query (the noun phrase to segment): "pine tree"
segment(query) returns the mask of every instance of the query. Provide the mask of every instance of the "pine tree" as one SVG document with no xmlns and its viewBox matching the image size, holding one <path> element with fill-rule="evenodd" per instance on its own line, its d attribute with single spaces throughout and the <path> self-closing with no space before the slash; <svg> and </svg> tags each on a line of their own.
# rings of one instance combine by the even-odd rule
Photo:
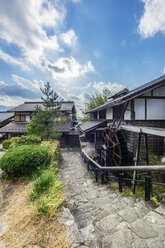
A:
<svg viewBox="0 0 165 248">
<path fill-rule="evenodd" d="M 38 107 L 37 105 L 36 110 L 36 114 L 28 124 L 27 127 L 28 135 L 32 134 L 35 135 L 39 136 L 43 139 L 46 138 L 59 138 L 61 134 L 56 130 L 54 128 L 57 123 L 56 119 L 61 116 L 60 109 L 60 102 L 57 101 L 58 97 L 57 93 L 52 89 L 51 88 L 49 82 L 48 82 L 43 86 L 45 87 L 40 89 L 44 96 L 41 97 L 42 101 L 43 99 L 43 104 L 44 108 Z"/>
</svg>

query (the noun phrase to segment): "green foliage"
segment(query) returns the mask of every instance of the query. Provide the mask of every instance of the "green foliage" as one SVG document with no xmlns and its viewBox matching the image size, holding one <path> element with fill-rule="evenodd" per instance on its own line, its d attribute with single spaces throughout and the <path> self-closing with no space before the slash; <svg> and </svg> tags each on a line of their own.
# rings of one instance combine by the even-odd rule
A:
<svg viewBox="0 0 165 248">
<path fill-rule="evenodd" d="M 46 147 L 38 145 L 23 145 L 25 146 L 21 146 L 15 147 L 9 150 L 4 155 L 0 160 L 0 168 L 10 176 L 18 177 L 23 176 L 31 176 L 33 172 L 37 170 L 41 167 L 47 166 L 50 164 L 51 158 L 51 154 L 50 150 Z"/>
<path fill-rule="evenodd" d="M 36 135 L 41 137 L 42 139 L 47 138 L 53 138 L 58 139 L 61 135 L 61 133 L 54 129 L 55 126 L 59 124 L 59 123 L 54 120 L 61 116 L 60 108 L 61 104 L 57 101 L 58 97 L 57 93 L 52 89 L 51 88 L 49 83 L 44 84 L 44 88 L 40 88 L 44 96 L 40 98 L 43 100 L 44 109 L 41 109 L 43 108 L 37 106 L 36 109 L 36 114 L 27 125 L 27 131 L 29 135 Z"/>
<path fill-rule="evenodd" d="M 25 136 L 17 137 L 14 141 L 14 145 L 16 146 L 23 145 L 27 145 L 40 144 L 41 142 L 41 138 L 37 136 L 33 135 L 28 135 L 30 136 Z"/>
<path fill-rule="evenodd" d="M 56 92 L 52 89 L 51 88 L 50 84 L 48 81 L 46 84 L 45 82 L 44 88 L 41 87 L 40 89 L 43 94 L 46 97 L 41 97 L 42 101 L 43 99 L 44 105 L 47 109 L 48 108 L 56 106 L 57 107 L 56 109 L 58 108 L 59 111 L 60 107 L 60 103 L 57 102 L 58 96 Z"/>
<path fill-rule="evenodd" d="M 108 101 L 108 97 L 110 93 L 111 92 L 107 89 L 105 89 L 101 92 L 103 93 L 97 93 L 91 97 L 91 99 L 88 104 L 87 106 L 87 110 L 90 110 L 95 108 L 103 104 Z"/>
<path fill-rule="evenodd" d="M 59 180 L 55 179 L 51 187 L 49 187 L 49 190 L 48 190 L 39 197 L 34 204 L 34 206 L 37 211 L 37 213 L 42 214 L 46 214 L 53 215 L 57 209 L 61 206 L 64 201 L 63 186 L 63 185 Z"/>
<path fill-rule="evenodd" d="M 36 135 L 41 137 L 42 139 L 47 138 L 53 138 L 58 139 L 61 135 L 61 133 L 54 129 L 55 123 L 54 119 L 59 115 L 53 111 L 55 110 L 53 109 L 41 109 L 41 107 L 37 107 L 36 110 L 36 114 L 29 123 L 28 122 L 27 129 L 28 135 Z"/>
<path fill-rule="evenodd" d="M 158 155 L 153 154 L 151 155 L 150 156 L 150 164 L 153 165 L 162 165 L 162 156 L 158 156 Z"/>
<path fill-rule="evenodd" d="M 162 204 L 159 202 L 158 201 L 156 198 L 157 197 L 152 197 L 151 200 L 153 202 L 157 205 L 155 206 L 160 206 Z"/>
<path fill-rule="evenodd" d="M 61 206 L 64 200 L 63 187 L 63 183 L 59 181 L 58 177 L 57 176 L 53 170 L 44 170 L 39 178 L 36 179 L 33 185 L 33 187 L 32 191 L 29 196 L 29 197 L 32 202 L 37 214 L 43 215 L 44 214 L 53 215 L 57 209 Z"/>
<path fill-rule="evenodd" d="M 55 177 L 54 172 L 50 170 L 46 170 L 42 171 L 42 172 L 41 176 L 36 179 L 33 185 L 33 189 L 30 195 L 30 199 L 34 199 L 39 198 L 39 196 L 49 189 L 49 188 L 52 184 Z"/>
<path fill-rule="evenodd" d="M 84 114 L 86 112 L 102 105 L 108 101 L 108 96 L 110 95 L 110 91 L 108 89 L 104 89 L 101 93 L 97 93 L 94 95 L 92 95 L 91 100 L 87 103 L 87 107 L 86 107 L 85 111 L 83 111 L 84 117 L 80 119 L 83 122 L 87 121 L 91 119 L 91 114 Z"/>
<path fill-rule="evenodd" d="M 9 150 L 9 148 L 12 143 L 12 141 L 10 140 L 4 140 L 2 144 L 2 147 L 7 150 L 8 148 Z"/>
</svg>

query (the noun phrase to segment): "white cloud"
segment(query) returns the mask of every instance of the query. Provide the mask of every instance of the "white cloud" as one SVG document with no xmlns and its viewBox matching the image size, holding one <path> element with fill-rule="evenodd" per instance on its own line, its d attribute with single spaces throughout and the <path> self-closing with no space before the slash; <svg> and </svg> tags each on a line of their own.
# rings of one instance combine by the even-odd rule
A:
<svg viewBox="0 0 165 248">
<path fill-rule="evenodd" d="M 3 86 L 1 85 L 6 86 L 8 85 L 3 81 L 0 81 L 0 86 Z"/>
<path fill-rule="evenodd" d="M 43 87 L 44 86 L 44 82 L 42 80 L 38 81 L 37 80 L 33 80 L 33 82 L 29 80 L 22 77 L 16 76 L 18 75 L 13 74 L 12 77 L 14 82 L 15 82 L 20 86 L 25 89 L 27 89 L 33 91 L 40 91 L 40 87 Z"/>
<path fill-rule="evenodd" d="M 26 59 L 26 61 L 31 63 L 35 65 L 40 65 L 42 56 L 44 56 L 44 49 L 52 49 L 60 51 L 60 49 L 56 35 L 48 36 L 44 28 L 44 27 L 53 28 L 51 29 L 57 28 L 58 24 L 62 22 L 65 16 L 65 10 L 62 6 L 58 5 L 58 1 L 38 0 L 37 1 L 31 0 L 22 1 L 18 0 L 12 0 L 12 4 L 8 1 L 0 0 L 0 37 L 5 40 L 9 43 L 13 43 L 20 47 L 23 55 Z M 55 8 L 53 4 L 57 5 Z"/>
<path fill-rule="evenodd" d="M 60 37 L 59 35 L 60 40 L 66 44 L 68 46 L 73 47 L 77 45 L 78 41 L 78 39 L 73 29 L 70 30 L 65 33 L 60 34 Z"/>
<path fill-rule="evenodd" d="M 11 64 L 19 66 L 24 70 L 30 70 L 30 68 L 28 66 L 18 59 L 14 58 L 8 54 L 4 52 L 0 49 L 0 59 L 9 64 Z"/>
<path fill-rule="evenodd" d="M 56 62 L 52 63 L 48 62 L 50 61 L 45 60 L 45 67 L 52 73 L 52 77 L 55 79 L 63 79 L 76 78 L 85 74 L 89 72 L 94 72 L 94 68 L 90 60 L 86 64 L 82 65 L 74 58 L 72 57 L 69 58 L 59 58 Z"/>
<path fill-rule="evenodd" d="M 81 0 L 71 0 L 74 2 L 81 2 Z"/>
<path fill-rule="evenodd" d="M 123 88 L 124 90 L 124 85 L 116 83 L 106 82 L 108 83 L 102 82 L 97 82 L 99 83 L 94 82 L 93 87 L 94 88 L 99 92 L 101 92 L 105 89 L 108 89 L 109 90 L 111 95 L 116 93 L 122 90 Z"/>
<path fill-rule="evenodd" d="M 139 32 L 143 38 L 153 37 L 158 31 L 165 33 L 165 1 L 163 0 L 141 0 L 144 4 L 144 11 L 143 15 L 140 20 L 139 28 Z"/>
</svg>

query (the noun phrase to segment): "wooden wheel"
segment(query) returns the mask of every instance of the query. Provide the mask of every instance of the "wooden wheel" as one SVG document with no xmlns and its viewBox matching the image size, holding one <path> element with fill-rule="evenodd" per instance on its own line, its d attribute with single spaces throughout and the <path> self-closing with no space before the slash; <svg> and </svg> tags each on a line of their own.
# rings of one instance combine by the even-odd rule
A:
<svg viewBox="0 0 165 248">
<path fill-rule="evenodd" d="M 114 129 L 107 127 L 106 127 L 102 134 L 103 136 L 105 146 L 106 144 L 107 150 L 106 154 L 107 158 L 107 161 L 110 165 L 115 166 L 120 166 L 122 158 L 121 155 L 121 148 L 119 140 L 116 133 Z"/>
</svg>

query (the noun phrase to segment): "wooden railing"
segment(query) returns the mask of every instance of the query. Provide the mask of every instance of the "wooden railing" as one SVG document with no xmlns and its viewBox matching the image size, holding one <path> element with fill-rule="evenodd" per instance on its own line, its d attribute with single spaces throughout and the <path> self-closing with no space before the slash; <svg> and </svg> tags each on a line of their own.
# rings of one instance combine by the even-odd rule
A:
<svg viewBox="0 0 165 248">
<path fill-rule="evenodd" d="M 165 186 L 165 183 L 153 182 L 152 183 L 152 179 L 151 172 L 165 172 L 165 166 L 158 165 L 154 165 L 150 166 L 151 165 L 143 166 L 145 165 L 131 166 L 122 166 L 116 167 L 118 166 L 108 167 L 103 167 L 95 161 L 83 150 L 81 152 L 81 156 L 82 156 L 84 160 L 87 165 L 88 170 L 90 170 L 94 171 L 96 180 L 97 182 L 100 176 L 101 182 L 101 184 L 104 184 L 107 177 L 108 179 L 112 178 L 118 180 L 119 190 L 119 192 L 122 192 L 123 181 L 132 181 L 132 179 L 124 177 L 124 171 L 136 171 L 147 172 L 149 173 L 145 176 L 145 180 L 135 180 L 136 183 L 144 183 L 145 187 L 145 201 L 149 201 L 150 199 L 151 192 L 152 188 L 152 184 L 155 184 Z M 119 171 L 118 176 L 111 176 L 107 175 L 110 170 L 110 172 L 115 171 Z"/>
</svg>

